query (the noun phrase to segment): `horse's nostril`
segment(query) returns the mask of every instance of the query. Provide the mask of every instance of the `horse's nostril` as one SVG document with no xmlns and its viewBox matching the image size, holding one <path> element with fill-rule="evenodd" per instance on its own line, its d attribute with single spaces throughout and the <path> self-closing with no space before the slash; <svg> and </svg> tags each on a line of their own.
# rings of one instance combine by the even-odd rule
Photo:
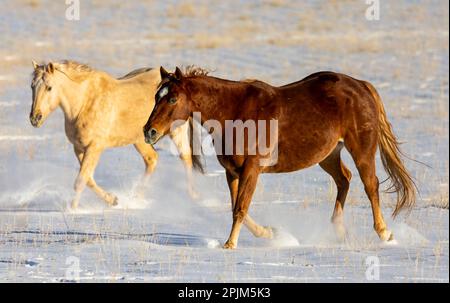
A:
<svg viewBox="0 0 450 303">
<path fill-rule="evenodd" d="M 150 137 L 154 137 L 158 134 L 157 133 L 156 129 L 152 128 L 150 132 Z"/>
<path fill-rule="evenodd" d="M 145 138 L 145 142 L 149 144 L 153 144 L 157 141 L 158 133 L 156 129 L 152 128 L 147 131 L 144 130 Z"/>
<path fill-rule="evenodd" d="M 30 121 L 33 126 L 38 127 L 43 116 L 41 115 L 43 114 L 35 114 L 31 113 L 30 116 Z"/>
</svg>

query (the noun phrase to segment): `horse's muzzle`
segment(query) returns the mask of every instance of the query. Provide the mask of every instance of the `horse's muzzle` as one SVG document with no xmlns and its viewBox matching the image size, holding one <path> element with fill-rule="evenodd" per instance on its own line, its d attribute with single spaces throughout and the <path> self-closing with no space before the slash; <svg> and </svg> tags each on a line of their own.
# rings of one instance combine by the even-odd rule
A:
<svg viewBox="0 0 450 303">
<path fill-rule="evenodd" d="M 41 124 L 42 118 L 42 114 L 39 114 L 35 115 L 31 114 L 30 117 L 30 121 L 33 127 L 37 127 L 36 128 L 40 127 L 42 123 Z"/>
<path fill-rule="evenodd" d="M 146 131 L 144 132 L 145 138 L 145 142 L 152 145 L 156 143 L 160 137 L 160 135 L 157 131 L 156 129 L 152 128 L 148 131 Z"/>
</svg>

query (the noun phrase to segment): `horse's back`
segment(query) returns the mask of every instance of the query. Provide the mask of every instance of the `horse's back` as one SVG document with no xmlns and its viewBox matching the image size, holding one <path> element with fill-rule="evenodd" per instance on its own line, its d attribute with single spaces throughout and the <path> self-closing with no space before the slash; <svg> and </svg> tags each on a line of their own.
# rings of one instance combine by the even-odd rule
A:
<svg viewBox="0 0 450 303">
<path fill-rule="evenodd" d="M 280 97 L 277 102 L 281 109 L 279 132 L 279 156 L 280 164 L 268 170 L 272 172 L 279 172 L 292 171 L 304 168 L 320 162 L 333 150 L 340 139 L 344 138 L 348 130 L 354 128 L 355 122 L 359 126 L 365 126 L 375 127 L 376 119 L 373 119 L 376 109 L 372 96 L 363 81 L 355 79 L 347 75 L 331 72 L 317 72 L 297 82 L 277 88 Z M 296 154 L 294 158 L 290 153 Z"/>
<path fill-rule="evenodd" d="M 132 71 L 121 77 L 116 80 L 118 80 L 120 84 L 126 84 L 130 83 L 132 84 L 136 83 L 137 84 L 141 84 L 145 85 L 149 83 L 154 85 L 156 90 L 156 86 L 160 81 L 160 73 L 158 69 L 146 67 L 144 68 L 140 68 Z"/>
<path fill-rule="evenodd" d="M 298 81 L 281 86 L 278 87 L 278 89 L 283 90 L 287 90 L 295 88 L 300 86 L 304 86 L 309 84 L 320 85 L 328 84 L 337 83 L 341 81 L 347 81 L 362 82 L 362 81 L 354 78 L 345 74 L 329 71 L 320 71 L 309 75 Z"/>
<path fill-rule="evenodd" d="M 149 67 L 146 67 L 142 68 L 136 69 L 117 79 L 120 80 L 124 80 L 132 78 L 143 73 L 145 73 L 150 71 L 154 68 Z"/>
<path fill-rule="evenodd" d="M 360 80 L 345 74 L 326 71 L 313 74 L 305 78 L 300 82 L 311 95 L 315 97 L 316 102 L 329 104 L 334 102 L 341 110 L 346 112 L 349 114 L 353 114 L 362 110 L 366 111 L 376 111 L 373 95 L 367 84 L 368 82 Z"/>
<path fill-rule="evenodd" d="M 361 105 L 367 106 L 367 100 L 370 104 L 374 100 L 370 100 L 372 95 L 368 89 L 365 81 L 359 80 L 345 74 L 328 71 L 322 71 L 310 75 L 299 81 L 278 87 L 278 89 L 285 99 L 296 100 L 300 106 L 304 106 L 304 102 L 311 102 L 317 105 L 323 104 L 325 106 L 335 105 L 341 107 L 347 107 L 357 101 Z"/>
<path fill-rule="evenodd" d="M 117 97 L 115 101 L 120 103 L 124 106 L 124 110 L 129 113 L 122 113 L 122 115 L 129 116 L 132 120 L 132 111 L 138 117 L 144 117 L 147 119 L 154 105 L 154 97 L 157 86 L 160 81 L 160 73 L 158 69 L 148 68 L 142 68 L 133 71 L 118 79 L 119 84 L 116 88 L 116 95 Z"/>
<path fill-rule="evenodd" d="M 135 142 L 142 137 L 142 127 L 147 120 L 154 106 L 154 95 L 158 84 L 160 80 L 160 74 L 158 69 L 142 68 L 133 71 L 122 77 L 118 78 L 115 86 L 108 94 L 106 99 L 102 103 L 104 104 L 101 110 L 103 110 L 102 118 L 108 125 L 108 138 L 110 146 L 119 146 L 131 144 Z"/>
</svg>

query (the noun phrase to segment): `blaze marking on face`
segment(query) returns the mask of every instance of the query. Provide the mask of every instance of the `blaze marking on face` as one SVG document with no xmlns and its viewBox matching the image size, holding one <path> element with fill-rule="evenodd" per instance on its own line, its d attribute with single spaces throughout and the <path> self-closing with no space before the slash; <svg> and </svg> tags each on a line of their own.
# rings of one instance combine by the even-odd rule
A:
<svg viewBox="0 0 450 303">
<path fill-rule="evenodd" d="M 167 85 L 162 87 L 161 87 L 158 92 L 157 95 L 157 102 L 161 100 L 164 96 L 166 96 L 169 92 L 168 86 Z"/>
</svg>

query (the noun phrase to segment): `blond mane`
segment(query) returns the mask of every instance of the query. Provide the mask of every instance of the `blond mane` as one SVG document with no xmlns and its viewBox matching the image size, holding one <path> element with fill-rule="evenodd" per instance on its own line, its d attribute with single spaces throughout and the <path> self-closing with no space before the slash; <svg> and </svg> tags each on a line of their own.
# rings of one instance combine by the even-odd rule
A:
<svg viewBox="0 0 450 303">
<path fill-rule="evenodd" d="M 97 71 L 85 64 L 80 63 L 75 61 L 68 60 L 64 60 L 59 62 L 52 62 L 55 69 L 63 73 L 67 76 L 73 81 L 80 82 L 84 80 L 91 75 Z M 32 72 L 33 81 L 36 81 L 42 77 L 45 72 L 46 64 L 42 64 Z"/>
</svg>

